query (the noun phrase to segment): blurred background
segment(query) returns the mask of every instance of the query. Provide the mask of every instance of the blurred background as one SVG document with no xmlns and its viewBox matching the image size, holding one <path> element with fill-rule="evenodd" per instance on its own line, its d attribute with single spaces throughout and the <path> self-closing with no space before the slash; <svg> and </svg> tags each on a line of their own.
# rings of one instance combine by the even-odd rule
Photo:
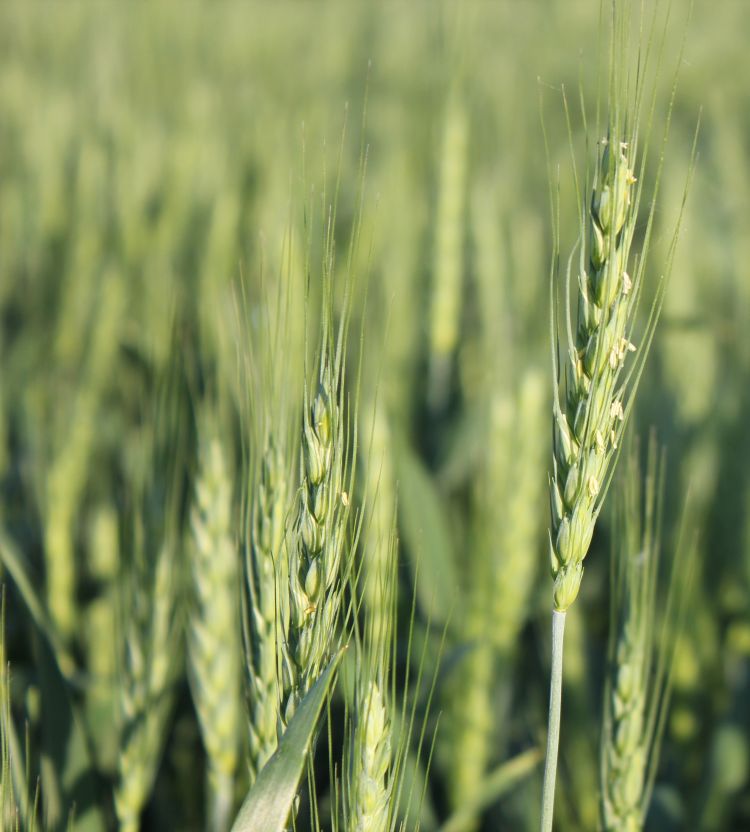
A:
<svg viewBox="0 0 750 832">
<path fill-rule="evenodd" d="M 6 571 L 6 632 L 13 716 L 21 734 L 28 721 L 30 769 L 61 783 L 91 769 L 102 829 L 113 824 L 111 789 L 116 776 L 117 583 L 131 543 L 127 520 L 137 504 L 159 513 L 160 470 L 185 462 L 175 502 L 186 502 L 196 450 L 194 413 L 207 398 L 221 415 L 237 495 L 243 491 L 253 394 L 244 387 L 236 355 L 258 361 L 265 344 L 259 326 L 250 347 L 236 338 L 238 306 L 247 310 L 251 330 L 282 272 L 293 277 L 288 351 L 304 355 L 303 259 L 315 260 L 336 187 L 337 271 L 357 271 L 350 368 L 364 339 L 359 405 L 359 495 L 378 490 L 398 503 L 400 608 L 416 596 L 415 638 L 438 678 L 426 730 L 441 722 L 425 789 L 420 828 L 437 830 L 485 771 L 544 739 L 548 671 L 547 474 L 550 457 L 549 273 L 553 235 L 549 188 L 559 189 L 562 258 L 575 244 L 578 219 L 571 148 L 581 172 L 596 151 L 596 100 L 607 65 L 597 3 L 536 0 L 528 3 L 86 4 L 3 3 L 0 7 L 0 513 L 5 565 L 20 559 L 36 593 L 24 592 Z M 675 7 L 664 46 L 649 149 L 655 171 L 675 69 L 684 43 L 647 274 L 655 280 L 664 268 L 683 196 L 699 114 L 698 156 L 663 314 L 639 392 L 633 426 L 643 435 L 653 426 L 668 453 L 663 556 L 673 557 L 676 522 L 688 492 L 699 541 L 696 571 L 674 668 L 673 692 L 650 819 L 653 830 L 750 828 L 750 338 L 750 87 L 746 79 L 750 10 L 737 1 L 696 4 L 690 21 Z M 598 750 L 607 631 L 611 523 L 606 511 L 593 544 L 580 601 L 570 613 L 558 813 L 559 830 L 597 829 Z M 148 829 L 201 829 L 203 824 L 201 740 L 182 671 L 161 761 L 142 826 Z M 537 821 L 541 771 L 536 770 L 484 809 L 483 829 L 531 829 Z M 70 716 L 61 713 L 34 630 L 47 617 L 82 720 L 81 754 L 72 762 Z M 348 267 L 348 240 L 361 217 L 360 242 Z M 163 441 L 154 413 L 176 427 Z M 301 392 L 301 368 L 290 372 Z"/>
</svg>

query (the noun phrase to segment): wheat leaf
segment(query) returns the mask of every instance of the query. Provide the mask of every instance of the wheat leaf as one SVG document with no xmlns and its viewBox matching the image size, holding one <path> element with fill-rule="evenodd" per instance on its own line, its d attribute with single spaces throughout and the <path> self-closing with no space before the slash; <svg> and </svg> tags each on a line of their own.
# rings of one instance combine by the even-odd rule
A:
<svg viewBox="0 0 750 832">
<path fill-rule="evenodd" d="M 251 832 L 259 830 L 266 832 L 283 832 L 297 791 L 299 782 L 321 710 L 335 677 L 335 672 L 345 650 L 341 648 L 299 705 L 284 734 L 277 750 L 260 772 L 257 779 L 247 795 L 232 827 L 232 832 Z"/>
</svg>

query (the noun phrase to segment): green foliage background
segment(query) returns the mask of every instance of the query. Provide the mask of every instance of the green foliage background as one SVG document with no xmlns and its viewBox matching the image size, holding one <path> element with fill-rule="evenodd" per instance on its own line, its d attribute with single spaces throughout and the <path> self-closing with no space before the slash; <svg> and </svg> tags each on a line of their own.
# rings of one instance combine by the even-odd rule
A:
<svg viewBox="0 0 750 832">
<path fill-rule="evenodd" d="M 356 216 L 363 144 L 367 155 L 357 295 L 353 331 L 364 331 L 359 482 L 370 482 L 370 416 L 377 398 L 388 420 L 386 448 L 399 509 L 401 617 L 405 617 L 416 580 L 417 641 L 426 640 L 428 661 L 435 668 L 443 624 L 448 634 L 428 729 L 444 709 L 422 815 L 422 829 L 436 829 L 449 813 L 449 794 L 460 766 L 450 720 L 467 665 L 485 655 L 470 646 L 488 639 L 498 653 L 484 727 L 489 768 L 544 739 L 549 595 L 545 541 L 549 424 L 546 391 L 518 423 L 521 392 L 534 372 L 548 391 L 548 279 L 552 240 L 548 185 L 559 181 L 563 253 L 574 243 L 577 218 L 562 88 L 568 93 L 578 165 L 587 161 L 578 97 L 593 115 L 602 45 L 597 3 L 536 0 L 528 3 L 90 4 L 3 3 L 0 7 L 0 514 L 4 549 L 20 558 L 43 605 L 44 629 L 8 575 L 7 637 L 14 722 L 30 721 L 32 771 L 58 766 L 63 780 L 74 775 L 81 829 L 89 805 L 98 804 L 109 826 L 117 758 L 115 593 L 132 542 L 127 519 L 142 514 L 146 553 L 157 547 L 167 491 L 183 526 L 197 450 L 195 413 L 206 400 L 219 411 L 239 497 L 246 486 L 247 414 L 260 412 L 237 366 L 236 320 L 242 292 L 255 336 L 248 361 L 262 361 L 264 302 L 285 270 L 297 276 L 291 304 L 291 388 L 300 390 L 304 348 L 302 258 L 308 232 L 313 261 L 320 247 L 326 205 L 341 165 L 335 228 L 340 272 Z M 656 111 L 663 113 L 680 44 L 686 38 L 652 251 L 654 278 L 663 262 L 683 193 L 696 121 L 702 107 L 699 156 L 665 309 L 638 398 L 637 428 L 655 425 L 668 453 L 667 515 L 676 516 L 689 488 L 701 543 L 686 626 L 676 658 L 674 691 L 651 820 L 654 829 L 741 829 L 750 824 L 750 445 L 747 428 L 750 387 L 750 91 L 746 76 L 750 18 L 743 2 L 697 3 L 688 24 L 676 8 L 668 32 Z M 559 829 L 597 828 L 597 738 L 601 723 L 611 522 L 605 515 L 589 557 L 581 602 L 570 615 L 558 813 Z M 203 824 L 203 758 L 188 688 L 181 671 L 163 759 L 142 828 L 197 829 Z M 505 562 L 509 524 L 525 530 L 528 603 L 512 613 L 513 650 L 503 653 L 504 599 L 478 597 L 487 563 Z M 533 828 L 538 819 L 539 771 L 487 810 L 485 829 Z M 48 597 L 51 568 L 72 562 L 68 597 Z M 64 708 L 46 641 L 52 642 L 80 721 Z M 458 288 L 441 307 L 434 303 L 441 268 Z M 524 476 L 537 503 L 512 502 Z M 523 424 L 542 425 L 524 447 Z M 657 149 L 663 125 L 658 116 L 651 143 Z M 284 261 L 290 239 L 298 258 Z"/>
</svg>

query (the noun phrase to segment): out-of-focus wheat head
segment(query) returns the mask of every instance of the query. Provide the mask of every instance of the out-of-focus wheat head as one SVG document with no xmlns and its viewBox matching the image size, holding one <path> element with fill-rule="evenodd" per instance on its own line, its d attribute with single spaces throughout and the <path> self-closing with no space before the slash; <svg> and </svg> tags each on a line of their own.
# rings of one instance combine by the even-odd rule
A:
<svg viewBox="0 0 750 832">
<path fill-rule="evenodd" d="M 355 729 L 354 771 L 353 776 L 352 810 L 349 828 L 354 832 L 384 832 L 388 831 L 391 810 L 388 774 L 391 763 L 391 745 L 390 724 L 382 689 L 376 681 L 371 680 L 364 688 L 357 703 L 357 722 Z"/>
<path fill-rule="evenodd" d="M 396 502 L 396 484 L 393 464 L 391 428 L 384 404 L 374 398 L 370 404 L 365 403 L 361 409 L 363 426 L 361 432 L 365 440 L 362 444 L 366 458 L 364 462 L 364 490 L 366 503 L 369 509 L 362 531 L 362 587 L 372 635 L 373 649 L 377 654 L 381 649 L 379 643 L 387 638 L 391 628 L 390 621 L 393 611 L 390 606 L 390 598 L 384 583 L 389 580 L 389 568 L 392 544 L 391 538 Z"/>
<path fill-rule="evenodd" d="M 208 761 L 209 792 L 211 799 L 211 828 L 218 832 L 227 828 L 233 801 L 233 784 L 238 761 L 242 706 L 241 685 L 242 647 L 239 617 L 239 551 L 234 529 L 233 493 L 232 482 L 219 432 L 208 417 L 200 425 L 200 460 L 190 521 L 192 534 L 191 559 L 194 602 L 189 621 L 190 682 Z"/>
<path fill-rule="evenodd" d="M 108 383 L 119 345 L 118 330 L 125 301 L 123 280 L 117 272 L 110 272 L 104 276 L 100 289 L 100 298 L 92 316 L 91 344 L 83 362 L 83 379 L 80 387 L 75 393 L 64 435 L 56 438 L 61 442 L 47 473 L 46 515 L 44 528 L 48 602 L 53 621 L 65 639 L 73 638 L 78 612 L 76 601 L 78 567 L 75 544 L 75 522 L 89 474 L 89 462 L 97 440 L 96 424 L 104 391 Z M 67 322 L 64 331 L 74 328 Z"/>
<path fill-rule="evenodd" d="M 346 814 L 346 828 L 358 832 L 385 832 L 390 829 L 394 811 L 394 770 L 397 766 L 400 750 L 394 748 L 390 710 L 392 706 L 392 666 L 394 622 L 395 618 L 397 545 L 393 512 L 391 512 L 391 526 L 380 542 L 381 552 L 377 570 L 364 569 L 355 588 L 355 596 L 366 598 L 364 638 L 360 637 L 359 629 L 355 633 L 355 663 L 354 700 L 351 718 L 353 722 L 347 753 Z M 377 514 L 376 502 L 368 505 Z"/>
<path fill-rule="evenodd" d="M 644 826 L 658 765 L 660 744 L 670 698 L 672 669 L 682 622 L 693 559 L 693 542 L 682 529 L 677 539 L 673 558 L 666 571 L 667 581 L 660 580 L 664 460 L 652 435 L 649 445 L 646 472 L 642 477 L 636 450 L 631 449 L 621 485 L 620 513 L 612 567 L 613 598 L 610 622 L 609 665 L 605 695 L 601 753 L 601 822 L 606 831 L 636 832 Z"/>
<path fill-rule="evenodd" d="M 151 585 L 131 574 L 132 585 L 126 589 L 123 607 L 126 616 L 123 628 L 124 652 L 119 684 L 120 698 L 121 736 L 118 764 L 119 779 L 115 789 L 115 808 L 122 832 L 137 832 L 140 825 L 140 815 L 151 793 L 165 740 L 166 724 L 173 700 L 173 685 L 180 671 L 182 638 L 179 618 L 176 612 L 177 590 L 174 541 L 168 539 L 159 550 Z"/>
<path fill-rule="evenodd" d="M 248 565 L 250 608 L 249 612 L 251 633 L 249 649 L 250 745 L 251 776 L 255 776 L 276 749 L 278 718 L 280 695 L 277 638 L 286 618 L 288 570 L 287 553 L 285 547 L 285 528 L 288 506 L 287 460 L 270 434 L 261 459 L 259 476 L 254 488 L 251 527 L 250 557 Z"/>
<path fill-rule="evenodd" d="M 458 343 L 462 307 L 463 267 L 465 232 L 466 179 L 468 164 L 468 147 L 469 125 L 466 109 L 458 91 L 452 91 L 446 104 L 440 172 L 439 193 L 437 208 L 434 268 L 434 281 L 431 294 L 430 321 L 430 342 L 429 395 L 431 404 L 439 409 L 443 406 L 449 389 L 451 362 Z"/>
</svg>

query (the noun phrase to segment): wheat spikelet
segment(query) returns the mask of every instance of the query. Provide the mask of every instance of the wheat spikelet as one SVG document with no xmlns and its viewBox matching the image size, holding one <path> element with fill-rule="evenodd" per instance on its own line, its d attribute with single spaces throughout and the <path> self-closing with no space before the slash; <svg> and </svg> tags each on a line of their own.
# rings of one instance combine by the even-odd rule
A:
<svg viewBox="0 0 750 832">
<path fill-rule="evenodd" d="M 238 741 L 241 723 L 241 644 L 238 609 L 238 553 L 232 533 L 232 484 L 218 435 L 206 420 L 200 455 L 200 465 L 191 517 L 192 545 L 192 573 L 195 602 L 190 618 L 189 640 L 192 693 L 208 758 L 211 829 L 226 830 L 233 801 L 233 783 L 238 760 Z"/>
</svg>

